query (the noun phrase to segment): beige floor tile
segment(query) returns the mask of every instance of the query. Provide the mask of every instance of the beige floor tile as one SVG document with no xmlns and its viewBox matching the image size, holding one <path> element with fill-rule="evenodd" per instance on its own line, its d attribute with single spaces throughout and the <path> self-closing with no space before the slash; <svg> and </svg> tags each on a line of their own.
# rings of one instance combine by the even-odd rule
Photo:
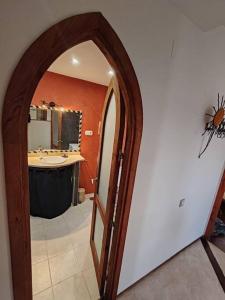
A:
<svg viewBox="0 0 225 300">
<path fill-rule="evenodd" d="M 78 207 L 82 214 L 86 214 L 84 215 L 90 214 L 92 213 L 93 205 L 93 201 L 87 199 L 87 200 L 80 205 L 78 206 L 80 207 Z"/>
<path fill-rule="evenodd" d="M 93 203 L 86 201 L 85 203 L 76 207 L 72 207 L 63 214 L 62 216 L 52 219 L 31 218 L 32 234 L 32 260 L 36 267 L 33 270 L 33 291 L 37 300 L 42 299 L 44 300 L 52 297 L 50 289 L 45 291 L 44 290 L 52 284 L 57 285 L 57 288 L 54 287 L 54 291 L 57 290 L 57 296 L 66 284 L 61 284 L 62 281 L 66 280 L 72 276 L 75 276 L 81 271 L 92 270 L 92 272 L 94 267 L 90 249 L 90 245 L 89 241 L 90 237 L 91 212 Z M 85 288 L 81 288 L 79 293 L 79 297 L 74 299 L 92 299 L 84 292 Z M 82 280 L 77 277 L 75 277 L 73 285 L 70 280 L 66 285 L 75 286 Z M 93 284 L 89 281 L 89 288 L 92 286 L 93 291 L 92 296 L 97 299 L 96 295 L 96 291 Z M 88 290 L 84 277 L 83 277 L 81 286 L 85 286 L 87 292 Z M 48 265 L 46 259 L 49 258 L 49 268 L 43 267 Z M 95 273 L 93 271 L 94 280 L 96 281 Z M 39 263 L 41 260 L 44 264 L 42 265 Z"/>
<path fill-rule="evenodd" d="M 33 294 L 36 294 L 41 292 L 42 291 L 43 291 L 51 286 L 51 281 L 49 269 L 49 265 L 47 260 L 33 265 L 32 266 L 32 278 Z"/>
<path fill-rule="evenodd" d="M 84 223 L 85 221 L 83 214 L 82 215 L 78 209 L 75 213 L 75 210 L 71 210 L 68 214 L 69 215 L 64 216 L 65 221 L 67 225 L 70 230 L 70 231 L 79 230 L 79 229 L 84 227 L 86 223 Z"/>
<path fill-rule="evenodd" d="M 92 298 L 94 298 L 98 299 L 99 295 L 98 285 L 96 275 L 94 270 L 92 269 L 88 270 L 87 270 L 83 272 L 82 273 L 82 274 L 85 280 L 85 282 L 88 288 L 89 294 L 90 294 Z"/>
<path fill-rule="evenodd" d="M 131 287 L 131 289 L 129 289 L 117 297 L 118 300 L 138 300 L 138 297 L 137 299 L 134 293 L 134 291 Z"/>
<path fill-rule="evenodd" d="M 37 231 L 42 230 L 43 230 L 43 224 L 41 223 L 30 222 L 30 227 L 31 235 Z"/>
<path fill-rule="evenodd" d="M 83 278 L 81 275 L 76 275 L 74 276 L 69 278 L 61 282 L 53 287 L 54 294 L 55 300 L 90 300 L 90 298 L 89 293 Z"/>
<path fill-rule="evenodd" d="M 37 263 L 42 261 L 47 260 L 48 256 L 47 255 L 46 243 L 45 241 L 41 241 L 33 240 L 35 241 L 31 241 L 31 250 L 32 264 Z"/>
<path fill-rule="evenodd" d="M 45 238 L 45 234 L 43 224 L 34 224 L 36 225 L 31 225 L 31 240 L 42 241 L 44 241 L 46 237 Z"/>
<path fill-rule="evenodd" d="M 87 214 L 89 215 L 85 215 L 84 218 L 83 223 L 81 227 L 82 228 L 86 227 L 90 227 L 91 226 L 92 216 L 91 214 Z"/>
<path fill-rule="evenodd" d="M 65 212 L 64 213 L 62 216 L 65 220 L 72 218 L 79 217 L 81 213 L 79 206 L 81 206 L 79 205 L 77 206 L 71 206 L 70 209 L 69 209 Z"/>
<path fill-rule="evenodd" d="M 49 259 L 49 261 L 51 276 L 53 284 L 56 284 L 78 273 L 79 273 L 79 267 L 76 260 L 75 255 L 73 249 L 62 254 Z"/>
<path fill-rule="evenodd" d="M 53 239 L 50 239 L 46 241 L 47 251 L 49 259 L 50 258 L 68 251 L 73 249 L 72 242 L 72 241 L 67 235 L 65 236 Z"/>
<path fill-rule="evenodd" d="M 70 234 L 70 236 L 72 240 L 74 248 L 80 246 L 84 244 L 89 244 L 90 240 L 90 227 L 86 226 L 86 227 L 78 229 L 74 231 Z"/>
<path fill-rule="evenodd" d="M 77 260 L 79 271 L 80 272 L 93 268 L 93 261 L 92 257 L 91 250 L 89 243 L 86 244 L 80 245 L 79 245 L 76 247 L 74 247 L 74 252 Z"/>
<path fill-rule="evenodd" d="M 52 223 L 49 223 L 44 227 L 46 239 L 49 240 L 58 238 L 67 236 L 69 234 L 69 230 L 64 220 L 64 219 L 61 218 L 61 219 Z"/>
<path fill-rule="evenodd" d="M 33 295 L 33 300 L 54 300 L 54 298 L 52 288 L 50 288 L 40 293 L 35 295 L 34 297 Z"/>
<path fill-rule="evenodd" d="M 43 224 L 42 221 L 43 223 L 43 218 L 36 217 L 30 216 L 30 223 L 32 228 L 33 226 Z"/>
<path fill-rule="evenodd" d="M 42 223 L 46 228 L 49 224 L 51 226 L 55 226 L 59 223 L 63 222 L 63 217 L 61 214 L 60 216 L 50 219 L 42 218 Z"/>
</svg>

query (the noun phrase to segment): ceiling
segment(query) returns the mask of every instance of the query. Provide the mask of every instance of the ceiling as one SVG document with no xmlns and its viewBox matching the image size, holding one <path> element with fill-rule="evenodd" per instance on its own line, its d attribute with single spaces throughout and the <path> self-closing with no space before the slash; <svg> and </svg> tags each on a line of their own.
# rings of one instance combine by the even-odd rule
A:
<svg viewBox="0 0 225 300">
<path fill-rule="evenodd" d="M 225 26 L 225 0 L 170 0 L 178 9 L 194 23 L 198 26 L 204 31 L 208 31 L 222 25 Z"/>
<path fill-rule="evenodd" d="M 91 41 L 87 41 L 69 49 L 65 52 L 50 66 L 49 71 L 97 83 L 99 84 L 108 85 L 111 77 L 108 73 L 111 68 L 105 57 L 96 45 Z M 222 25 L 225 26 L 225 0 L 170 0 L 177 8 L 178 10 L 204 31 L 208 31 Z M 77 64 L 73 64 L 71 60 L 74 58 L 80 62 Z"/>
<path fill-rule="evenodd" d="M 92 41 L 88 41 L 77 45 L 71 48 L 65 52 L 55 60 L 53 64 L 49 67 L 48 71 L 60 74 L 85 80 L 104 85 L 108 85 L 112 75 L 110 76 L 108 73 L 111 68 L 108 62 L 105 57 L 96 45 Z M 75 64 L 72 63 L 73 59 L 75 59 Z"/>
</svg>

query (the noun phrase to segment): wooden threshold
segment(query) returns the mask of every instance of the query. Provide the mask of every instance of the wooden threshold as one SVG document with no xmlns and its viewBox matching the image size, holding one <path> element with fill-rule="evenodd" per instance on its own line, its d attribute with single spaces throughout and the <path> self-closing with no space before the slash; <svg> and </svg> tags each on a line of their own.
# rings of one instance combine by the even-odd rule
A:
<svg viewBox="0 0 225 300">
<path fill-rule="evenodd" d="M 225 277 L 223 272 L 220 266 L 211 249 L 206 238 L 204 237 L 202 237 L 201 240 L 203 246 L 205 250 L 211 264 L 219 281 L 222 288 L 225 293 Z"/>
</svg>

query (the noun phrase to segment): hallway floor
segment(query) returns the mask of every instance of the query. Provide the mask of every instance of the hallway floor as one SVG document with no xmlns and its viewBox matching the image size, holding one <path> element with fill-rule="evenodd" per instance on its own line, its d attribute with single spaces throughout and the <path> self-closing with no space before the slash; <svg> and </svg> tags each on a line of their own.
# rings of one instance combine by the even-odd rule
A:
<svg viewBox="0 0 225 300">
<path fill-rule="evenodd" d="M 30 217 L 31 225 L 32 268 L 33 286 L 33 300 L 70 300 L 74 299 L 79 300 L 95 300 L 99 298 L 98 291 L 97 282 L 94 269 L 89 242 L 91 223 L 92 205 L 92 201 L 86 200 L 85 202 L 75 207 L 72 207 L 62 215 L 54 219 L 49 220 L 35 217 Z"/>
<path fill-rule="evenodd" d="M 92 202 L 88 200 L 76 207 L 72 207 L 61 216 L 51 220 L 31 217 L 32 255 L 33 295 L 33 300 L 95 300 L 99 299 L 97 283 L 93 265 L 89 243 L 92 207 Z M 118 300 L 224 300 L 225 296 L 218 280 L 200 240 L 199 240 L 141 280 L 119 296 Z M 212 244 L 210 245 L 224 272 L 225 272 L 225 254 Z"/>
<path fill-rule="evenodd" d="M 119 300 L 215 300 L 225 300 L 225 295 L 204 249 L 200 240 L 199 240 L 170 260 L 141 280 L 118 297 Z M 225 259 L 223 256 L 223 264 L 225 263 Z M 222 260 L 221 255 L 220 258 Z"/>
</svg>

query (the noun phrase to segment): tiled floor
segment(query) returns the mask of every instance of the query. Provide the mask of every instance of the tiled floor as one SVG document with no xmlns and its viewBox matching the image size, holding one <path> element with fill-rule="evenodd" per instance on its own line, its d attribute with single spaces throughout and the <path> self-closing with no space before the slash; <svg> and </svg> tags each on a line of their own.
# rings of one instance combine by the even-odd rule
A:
<svg viewBox="0 0 225 300">
<path fill-rule="evenodd" d="M 99 298 L 97 285 L 89 244 L 92 201 L 88 200 L 77 207 L 71 207 L 68 211 L 58 218 L 51 220 L 47 220 L 31 217 L 32 246 L 33 288 L 33 300 L 96 300 Z M 224 293 L 200 241 L 198 241 L 192 245 L 151 273 L 119 296 L 117 300 L 213 300 L 211 299 L 221 300 L 225 299 Z M 225 269 L 225 257 L 223 253 L 212 244 L 213 250 Z"/>
<path fill-rule="evenodd" d="M 118 297 L 118 300 L 215 300 L 225 300 L 225 295 L 213 269 L 210 263 L 206 253 L 202 245 L 201 241 L 198 241 L 190 246 L 176 256 L 141 280 Z"/>
<path fill-rule="evenodd" d="M 31 217 L 31 236 L 32 258 L 33 300 L 96 300 L 99 298 L 96 278 L 93 265 L 89 243 L 91 221 L 92 205 L 92 201 L 86 200 L 83 204 L 69 209 L 62 215 L 54 219 L 49 220 L 40 218 Z"/>
</svg>

